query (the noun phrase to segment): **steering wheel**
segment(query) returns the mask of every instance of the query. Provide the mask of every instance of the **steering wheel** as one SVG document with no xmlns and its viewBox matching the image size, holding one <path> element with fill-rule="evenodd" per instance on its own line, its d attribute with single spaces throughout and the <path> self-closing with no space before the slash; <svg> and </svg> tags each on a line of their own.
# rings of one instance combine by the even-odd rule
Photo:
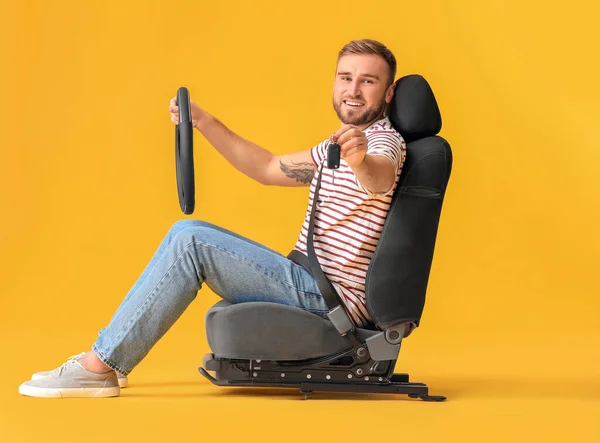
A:
<svg viewBox="0 0 600 443">
<path fill-rule="evenodd" d="M 195 187 L 194 172 L 193 149 L 193 130 L 189 92 L 185 87 L 180 87 L 177 92 L 176 103 L 179 108 L 179 123 L 175 129 L 176 176 L 177 180 L 178 194 L 180 207 L 184 214 L 188 215 L 193 213 L 195 208 Z"/>
</svg>

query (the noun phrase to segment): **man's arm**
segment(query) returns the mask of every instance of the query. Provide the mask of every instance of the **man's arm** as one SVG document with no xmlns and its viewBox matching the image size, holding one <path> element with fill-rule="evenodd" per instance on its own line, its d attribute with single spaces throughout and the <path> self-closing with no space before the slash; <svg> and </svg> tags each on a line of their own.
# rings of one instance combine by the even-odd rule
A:
<svg viewBox="0 0 600 443">
<path fill-rule="evenodd" d="M 284 186 L 309 186 L 315 174 L 317 168 L 312 159 L 311 150 L 307 150 L 298 152 L 274 157 L 271 162 L 267 174 L 270 182 L 265 184 Z"/>
<path fill-rule="evenodd" d="M 215 148 L 221 154 L 239 171 L 262 184 L 280 186 L 308 186 L 314 176 L 316 169 L 309 150 L 285 155 L 276 155 L 250 141 L 246 140 L 232 131 L 216 118 L 205 112 L 197 113 L 194 125 Z"/>
<path fill-rule="evenodd" d="M 396 177 L 394 164 L 386 157 L 382 155 L 368 155 L 368 140 L 364 132 L 357 127 L 352 125 L 343 125 L 332 137 L 341 147 L 341 155 L 352 169 L 360 184 L 371 193 L 376 194 L 384 194 L 391 190 L 395 183 Z"/>
<path fill-rule="evenodd" d="M 387 157 L 380 155 L 369 155 L 367 154 L 359 165 L 352 167 L 354 173 L 362 186 L 374 194 L 385 194 L 394 186 L 396 179 L 395 169 L 393 164 Z"/>
</svg>

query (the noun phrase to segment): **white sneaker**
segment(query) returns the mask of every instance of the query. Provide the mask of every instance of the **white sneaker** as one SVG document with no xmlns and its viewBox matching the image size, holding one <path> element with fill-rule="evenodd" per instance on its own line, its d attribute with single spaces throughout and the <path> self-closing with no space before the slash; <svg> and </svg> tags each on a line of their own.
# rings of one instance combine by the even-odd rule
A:
<svg viewBox="0 0 600 443">
<path fill-rule="evenodd" d="M 19 393 L 27 396 L 49 398 L 74 397 L 114 397 L 120 395 L 120 389 L 115 371 L 112 370 L 106 373 L 100 374 L 91 372 L 87 370 L 75 359 L 70 359 L 62 365 L 49 373 L 49 375 L 22 383 L 19 388 Z"/>
<path fill-rule="evenodd" d="M 115 371 L 117 375 L 118 381 L 120 388 L 126 388 L 128 385 L 128 379 L 126 375 L 124 375 L 117 371 Z M 38 372 L 32 375 L 31 380 L 38 380 L 49 375 L 53 371 L 44 371 L 42 372 Z M 67 361 L 76 360 L 80 358 L 87 353 L 83 352 L 82 353 L 69 357 Z"/>
</svg>

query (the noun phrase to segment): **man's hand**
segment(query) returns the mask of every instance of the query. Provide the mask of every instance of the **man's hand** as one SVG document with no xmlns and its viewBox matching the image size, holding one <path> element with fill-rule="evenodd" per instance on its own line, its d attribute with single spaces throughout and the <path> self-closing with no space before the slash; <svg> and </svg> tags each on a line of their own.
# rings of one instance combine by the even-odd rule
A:
<svg viewBox="0 0 600 443">
<path fill-rule="evenodd" d="M 340 145 L 341 149 L 341 157 L 346 161 L 353 171 L 361 185 L 371 192 L 377 194 L 382 194 L 391 189 L 395 181 L 395 173 L 393 165 L 388 159 L 382 156 L 367 156 L 368 141 L 364 132 L 357 127 L 352 125 L 345 125 L 332 136 L 332 140 Z"/>
<path fill-rule="evenodd" d="M 357 127 L 352 125 L 343 125 L 337 132 L 332 135 L 332 140 L 340 145 L 341 149 L 340 155 L 348 164 L 351 168 L 355 168 L 362 163 L 367 153 L 368 141 L 364 132 Z"/>
<path fill-rule="evenodd" d="M 198 124 L 202 118 L 207 116 L 206 112 L 197 105 L 194 101 L 190 99 L 190 108 L 192 119 L 192 123 L 193 127 L 198 128 Z M 176 103 L 176 97 L 173 97 L 169 103 L 169 111 L 171 116 L 171 120 L 175 125 L 179 124 L 179 108 Z"/>
</svg>

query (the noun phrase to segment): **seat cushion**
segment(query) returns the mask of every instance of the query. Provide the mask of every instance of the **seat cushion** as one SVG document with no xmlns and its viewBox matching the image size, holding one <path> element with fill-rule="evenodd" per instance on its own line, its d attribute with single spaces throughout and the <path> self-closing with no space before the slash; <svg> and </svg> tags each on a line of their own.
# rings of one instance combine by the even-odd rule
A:
<svg viewBox="0 0 600 443">
<path fill-rule="evenodd" d="M 280 304 L 265 302 L 253 302 L 232 304 L 221 300 L 206 313 L 206 330 L 208 343 L 216 358 L 255 359 L 290 361 L 308 359 L 325 356 L 351 348 L 350 340 L 340 335 L 330 321 L 299 308 Z M 358 339 L 366 339 L 379 331 L 364 329 L 357 329 Z"/>
</svg>

